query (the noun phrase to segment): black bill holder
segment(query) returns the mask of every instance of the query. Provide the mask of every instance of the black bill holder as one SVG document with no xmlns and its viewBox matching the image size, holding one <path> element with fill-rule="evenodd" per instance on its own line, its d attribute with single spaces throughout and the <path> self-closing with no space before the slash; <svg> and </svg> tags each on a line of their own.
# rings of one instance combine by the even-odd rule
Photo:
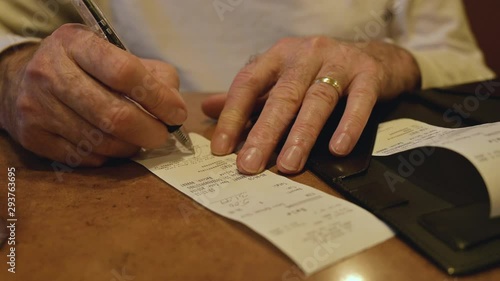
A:
<svg viewBox="0 0 500 281">
<path fill-rule="evenodd" d="M 435 89 L 403 95 L 394 101 L 377 105 L 357 145 L 349 156 L 341 158 L 332 156 L 328 149 L 328 143 L 339 122 L 346 102 L 340 103 L 322 131 L 312 151 L 307 164 L 308 168 L 347 197 L 378 216 L 398 232 L 399 236 L 413 246 L 449 274 L 456 275 L 471 273 L 500 263 L 500 218 L 489 218 L 489 199 L 486 187 L 479 173 L 467 159 L 455 152 L 441 148 L 418 148 L 389 156 L 379 157 L 371 157 L 379 122 L 402 118 L 411 118 L 442 127 L 451 127 L 475 125 L 483 123 L 500 121 L 498 111 L 500 107 L 500 81 L 486 81 L 444 89 Z M 457 108 L 471 108 L 473 104 L 475 109 L 468 112 L 453 110 Z M 421 161 L 411 163 L 411 159 L 416 159 L 416 154 Z M 485 95 L 488 90 L 491 94 Z"/>
</svg>

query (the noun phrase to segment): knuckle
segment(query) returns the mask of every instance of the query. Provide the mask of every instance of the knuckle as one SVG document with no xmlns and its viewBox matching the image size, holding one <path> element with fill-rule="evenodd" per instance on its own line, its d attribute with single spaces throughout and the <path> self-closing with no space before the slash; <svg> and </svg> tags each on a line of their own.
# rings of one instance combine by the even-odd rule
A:
<svg viewBox="0 0 500 281">
<path fill-rule="evenodd" d="M 147 69 L 151 74 L 151 75 L 156 77 L 160 79 L 165 78 L 169 80 L 170 81 L 179 80 L 179 76 L 178 73 L 177 68 L 170 64 L 157 62 L 155 60 L 153 65 L 150 60 L 148 60 L 140 59 L 141 62 Z"/>
<path fill-rule="evenodd" d="M 233 85 L 237 87 L 237 88 L 250 89 L 255 85 L 259 83 L 259 79 L 258 78 L 253 71 L 249 70 L 247 66 L 246 68 L 242 69 L 236 76 L 233 82 Z"/>
<path fill-rule="evenodd" d="M 88 47 L 95 46 L 98 40 L 104 41 L 100 37 L 86 27 L 78 24 L 68 23 L 61 26 L 54 31 L 51 35 L 46 38 L 43 42 L 47 44 L 62 46 L 63 48 L 70 49 L 79 49 L 83 47 L 82 44 Z"/>
<path fill-rule="evenodd" d="M 28 63 L 26 66 L 24 73 L 25 77 L 29 80 L 33 80 L 38 81 L 48 79 L 49 77 L 48 73 L 50 73 L 50 71 L 46 69 L 49 64 L 46 57 L 42 55 L 35 55 Z"/>
<path fill-rule="evenodd" d="M 276 42 L 276 43 L 269 51 L 272 53 L 279 54 L 286 53 L 286 51 L 290 49 L 290 46 L 293 46 L 297 44 L 298 40 L 302 40 L 303 39 L 299 39 L 290 37 L 285 37 L 280 39 Z"/>
<path fill-rule="evenodd" d="M 254 127 L 251 131 L 248 138 L 250 143 L 258 144 L 259 146 L 266 147 L 274 147 L 278 142 L 280 138 L 281 134 L 275 131 L 277 127 L 276 124 L 277 120 L 272 121 L 270 120 L 264 120 L 266 121 L 261 121 L 258 127 Z"/>
<path fill-rule="evenodd" d="M 355 59 L 359 61 L 363 61 L 363 57 L 367 55 L 359 49 L 351 45 L 344 42 L 337 44 L 338 49 L 337 49 L 339 54 L 346 60 L 350 60 Z"/>
<path fill-rule="evenodd" d="M 336 65 L 330 65 L 325 68 L 333 71 L 327 73 L 327 76 L 336 76 L 335 78 L 339 77 L 340 78 L 345 78 L 346 74 L 347 73 L 349 72 L 348 66 L 340 64 Z M 343 79 L 345 80 L 347 79 Z"/>
<path fill-rule="evenodd" d="M 294 132 L 294 136 L 292 140 L 295 144 L 301 145 L 305 147 L 311 146 L 315 141 L 319 133 L 321 128 L 319 128 L 316 126 L 311 126 L 311 124 L 301 123 L 296 123 L 293 128 Z"/>
<path fill-rule="evenodd" d="M 12 132 L 15 137 L 22 146 L 30 150 L 33 150 L 40 145 L 38 143 L 38 138 L 34 137 L 39 129 L 41 120 L 41 119 L 36 116 L 43 116 L 41 107 L 35 99 L 31 95 L 26 93 L 21 93 L 18 97 L 15 104 L 16 108 L 16 116 L 15 125 Z"/>
<path fill-rule="evenodd" d="M 32 121 L 28 120 L 20 120 L 18 123 L 18 127 L 16 133 L 18 142 L 25 148 L 29 150 L 34 151 L 38 144 L 37 138 L 34 135 L 36 131 L 34 127 L 35 127 Z"/>
<path fill-rule="evenodd" d="M 368 90 L 370 89 L 363 88 L 362 89 L 358 89 L 354 92 L 351 95 L 351 97 L 357 100 L 362 101 L 366 104 L 373 105 L 376 103 L 377 99 L 376 89 Z"/>
<path fill-rule="evenodd" d="M 130 107 L 129 106 L 119 105 L 114 105 L 109 109 L 107 114 L 105 116 L 99 117 L 101 118 L 100 123 L 106 123 L 110 124 L 110 126 L 116 130 L 118 130 L 124 126 L 126 126 L 129 122 L 132 117 L 132 111 Z"/>
<path fill-rule="evenodd" d="M 370 72 L 368 73 L 373 73 L 373 75 L 378 75 L 383 69 L 383 62 L 378 58 L 372 55 L 365 53 L 366 52 L 357 51 L 356 55 L 357 59 L 360 63 L 360 67 L 361 71 Z"/>
<path fill-rule="evenodd" d="M 316 87 L 314 87 L 312 91 L 309 93 L 308 98 L 310 98 L 314 100 L 318 100 L 320 102 L 325 103 L 330 106 L 334 106 L 337 102 L 340 94 L 336 92 L 338 91 L 331 86 L 323 83 L 319 83 Z"/>
<path fill-rule="evenodd" d="M 332 41 L 333 40 L 325 36 L 314 36 L 310 38 L 307 41 L 308 46 L 313 49 L 321 49 L 325 48 L 330 45 L 331 45 Z"/>
<path fill-rule="evenodd" d="M 362 119 L 360 115 L 356 114 L 356 115 L 349 116 L 348 122 L 349 124 L 349 128 L 351 128 L 351 131 L 361 132 L 365 126 L 366 121 Z"/>
<path fill-rule="evenodd" d="M 365 66 L 367 69 L 368 70 L 374 72 L 378 71 L 380 69 L 381 65 L 380 61 L 375 58 L 375 57 L 367 55 L 365 55 L 363 59 L 364 63 L 365 61 Z"/>
<path fill-rule="evenodd" d="M 299 89 L 301 89 L 299 81 L 289 80 L 287 81 L 283 81 L 277 84 L 274 88 L 272 92 L 270 101 L 278 103 L 295 107 L 299 106 L 302 102 L 303 96 Z"/>
<path fill-rule="evenodd" d="M 76 25 L 74 24 L 63 24 L 63 25 L 56 29 L 49 37 L 57 40 L 66 40 L 64 39 L 69 37 L 67 36 L 74 36 L 76 30 L 75 29 Z"/>
<path fill-rule="evenodd" d="M 348 127 L 352 131 L 354 131 L 361 132 L 365 126 L 366 122 L 359 112 L 358 114 L 351 114 L 348 116 L 347 117 L 347 124 L 349 124 Z"/>
<path fill-rule="evenodd" d="M 137 63 L 137 59 L 126 56 L 111 56 L 111 63 L 115 71 L 113 73 L 109 78 L 109 83 L 112 85 L 119 85 L 125 81 L 129 81 L 134 76 L 136 69 Z M 113 47 L 110 43 L 109 46 Z"/>
<path fill-rule="evenodd" d="M 18 141 L 21 146 L 26 149 L 30 151 L 35 151 L 35 145 L 34 141 L 31 140 L 33 139 L 26 131 L 22 131 L 18 133 Z"/>
<path fill-rule="evenodd" d="M 83 96 L 83 92 L 90 92 L 84 85 L 84 79 L 81 74 L 75 71 L 69 70 L 60 74 L 56 77 L 52 78 L 52 82 L 50 84 L 50 88 L 55 96 L 64 93 L 73 95 L 77 96 L 78 95 Z M 67 90 L 71 88 L 73 90 Z M 48 82 L 48 76 L 47 79 Z"/>
<path fill-rule="evenodd" d="M 220 117 L 219 122 L 223 123 L 226 126 L 241 126 L 246 123 L 246 122 L 244 114 L 241 109 L 235 108 L 227 108 L 222 112 Z"/>
<path fill-rule="evenodd" d="M 161 109 L 161 107 L 165 106 L 168 101 L 167 93 L 163 87 L 159 87 L 154 93 L 154 95 L 151 95 L 152 100 L 150 105 L 148 106 L 148 110 L 155 112 Z"/>
<path fill-rule="evenodd" d="M 280 139 L 285 130 L 289 127 L 290 123 L 294 116 L 287 111 L 283 111 L 282 113 L 278 112 L 266 118 L 260 118 L 257 123 L 252 130 L 250 136 L 254 143 L 260 144 L 268 142 L 272 144 L 276 144 Z"/>
<path fill-rule="evenodd" d="M 37 103 L 29 94 L 24 93 L 19 95 L 16 101 L 16 108 L 18 115 L 18 119 L 21 120 L 25 120 L 29 119 L 36 114 L 39 110 Z"/>
</svg>

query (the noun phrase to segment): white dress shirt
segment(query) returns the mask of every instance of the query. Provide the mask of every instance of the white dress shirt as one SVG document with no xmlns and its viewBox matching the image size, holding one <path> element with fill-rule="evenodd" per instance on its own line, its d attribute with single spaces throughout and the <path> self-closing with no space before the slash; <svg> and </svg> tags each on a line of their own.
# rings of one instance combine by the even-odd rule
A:
<svg viewBox="0 0 500 281">
<path fill-rule="evenodd" d="M 181 0 L 97 0 L 114 25 L 117 31 L 131 51 L 139 56 L 163 60 L 176 66 L 180 74 L 182 90 L 211 92 L 227 90 L 236 74 L 252 55 L 265 52 L 281 38 L 320 35 L 346 40 L 384 40 L 407 48 L 415 57 L 421 69 L 423 88 L 444 86 L 493 78 L 494 74 L 485 66 L 482 55 L 470 31 L 461 1 L 453 0 L 320 0 L 313 1 L 299 0 Z M 68 9 L 67 0 L 52 0 L 47 2 L 59 3 L 59 12 L 53 9 L 50 18 L 54 23 L 33 20 L 38 10 L 46 9 L 49 16 L 51 9 L 43 6 L 42 1 L 30 0 L 18 0 L 26 3 L 23 10 L 13 1 L 0 4 L 0 50 L 26 40 L 26 26 L 47 33 L 68 19 L 61 16 Z M 5 8 L 17 11 L 15 15 L 22 20 L 12 20 Z M 34 6 L 33 2 L 38 2 L 30 14 L 26 6 Z M 14 31 L 21 37 L 13 36 Z"/>
</svg>

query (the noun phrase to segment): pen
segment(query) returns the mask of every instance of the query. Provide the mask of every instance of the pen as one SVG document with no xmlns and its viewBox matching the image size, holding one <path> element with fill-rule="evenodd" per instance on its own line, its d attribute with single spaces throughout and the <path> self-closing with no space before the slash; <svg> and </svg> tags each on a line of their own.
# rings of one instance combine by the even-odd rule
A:
<svg viewBox="0 0 500 281">
<path fill-rule="evenodd" d="M 111 25 L 97 5 L 91 0 L 73 0 L 73 3 L 76 9 L 85 22 L 91 29 L 109 42 L 122 49 L 128 51 L 127 49 L 120 39 Z M 166 124 L 167 130 L 185 147 L 192 151 L 193 151 L 192 141 L 181 125 L 173 126 Z M 128 99 L 133 102 L 137 104 L 134 100 Z M 142 109 L 142 106 L 137 105 Z"/>
</svg>

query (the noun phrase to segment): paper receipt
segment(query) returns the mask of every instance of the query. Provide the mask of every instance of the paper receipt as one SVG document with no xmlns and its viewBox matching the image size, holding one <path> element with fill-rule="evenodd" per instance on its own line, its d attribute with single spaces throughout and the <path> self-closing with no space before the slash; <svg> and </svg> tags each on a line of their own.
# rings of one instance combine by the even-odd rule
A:
<svg viewBox="0 0 500 281">
<path fill-rule="evenodd" d="M 163 180 L 191 198 L 217 214 L 244 224 L 271 242 L 295 262 L 307 276 L 335 262 L 389 239 L 394 235 L 390 228 L 367 211 L 347 201 L 330 195 L 311 187 L 293 181 L 268 171 L 254 176 L 246 176 L 239 173 L 236 167 L 236 155 L 232 154 L 224 157 L 213 156 L 210 151 L 209 141 L 197 134 L 190 134 L 195 148 L 195 153 L 189 152 L 179 144 L 174 142 L 160 149 L 142 152 L 134 160 L 144 166 Z"/>
</svg>

